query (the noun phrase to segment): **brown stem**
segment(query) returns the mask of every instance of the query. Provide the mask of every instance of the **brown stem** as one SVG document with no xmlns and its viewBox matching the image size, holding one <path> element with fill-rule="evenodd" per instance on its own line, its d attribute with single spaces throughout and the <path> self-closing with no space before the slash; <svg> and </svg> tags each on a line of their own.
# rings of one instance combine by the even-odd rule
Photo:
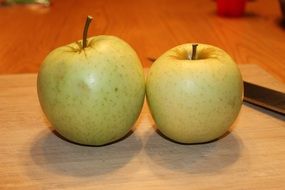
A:
<svg viewBox="0 0 285 190">
<path fill-rule="evenodd" d="M 82 47 L 83 49 L 87 47 L 87 35 L 89 27 L 90 24 L 93 18 L 94 17 L 88 16 L 87 17 L 84 28 L 83 35 L 83 43 Z"/>
<path fill-rule="evenodd" d="M 192 44 L 192 51 L 191 60 L 196 60 L 196 52 L 198 44 Z"/>
</svg>

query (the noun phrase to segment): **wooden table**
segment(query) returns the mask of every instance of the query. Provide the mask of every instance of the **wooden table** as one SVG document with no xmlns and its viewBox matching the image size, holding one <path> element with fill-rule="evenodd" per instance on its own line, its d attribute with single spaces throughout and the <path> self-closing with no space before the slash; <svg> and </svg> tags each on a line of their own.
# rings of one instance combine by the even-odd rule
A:
<svg viewBox="0 0 285 190">
<path fill-rule="evenodd" d="M 0 74 L 9 73 L 26 73 L 37 72 L 40 64 L 49 51 L 55 48 L 77 40 L 81 38 L 84 23 L 87 15 L 92 15 L 95 19 L 90 29 L 90 35 L 109 34 L 119 36 L 131 44 L 139 54 L 143 65 L 147 67 L 151 65 L 149 58 L 156 58 L 168 49 L 180 44 L 190 42 L 199 42 L 212 44 L 221 47 L 234 57 L 238 64 L 254 64 L 258 65 L 280 80 L 285 82 L 285 43 L 284 23 L 280 22 L 281 15 L 278 0 L 266 0 L 248 1 L 245 16 L 241 18 L 226 18 L 217 16 L 214 0 L 143 0 L 95 0 L 52 0 L 51 7 L 43 8 L 35 6 L 13 6 L 0 8 Z"/>
<path fill-rule="evenodd" d="M 249 189 L 253 190 L 284 189 L 285 169 L 285 117 L 247 104 L 243 105 L 239 116 L 228 135 L 216 141 L 210 143 L 194 145 L 182 145 L 168 141 L 155 132 L 155 126 L 146 106 L 145 106 L 132 134 L 121 141 L 107 146 L 99 147 L 82 146 L 70 143 L 56 136 L 43 114 L 39 105 L 36 92 L 36 75 L 32 74 L 0 75 L 0 189 L 54 189 L 124 189 L 153 189 L 157 190 L 190 189 Z M 280 82 L 256 65 L 240 65 L 243 77 L 246 80 L 285 92 L 285 85 Z"/>
</svg>

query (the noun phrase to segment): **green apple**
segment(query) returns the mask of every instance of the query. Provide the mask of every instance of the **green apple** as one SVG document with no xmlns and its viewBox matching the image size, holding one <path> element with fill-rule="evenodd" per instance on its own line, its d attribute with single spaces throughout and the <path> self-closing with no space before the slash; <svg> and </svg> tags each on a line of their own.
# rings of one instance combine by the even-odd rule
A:
<svg viewBox="0 0 285 190">
<path fill-rule="evenodd" d="M 114 36 L 101 35 L 86 39 L 88 27 L 92 17 L 88 17 L 84 31 L 83 40 L 60 47 L 50 52 L 43 62 L 38 73 L 37 83 L 38 97 L 42 108 L 48 119 L 57 132 L 67 139 L 80 144 L 91 145 L 104 145 L 115 141 L 125 136 L 131 129 L 140 114 L 144 100 L 145 92 L 145 80 L 142 65 L 135 51 L 124 41 Z"/>
<path fill-rule="evenodd" d="M 150 68 L 146 83 L 146 94 L 149 107 L 153 118 L 158 129 L 167 137 L 175 141 L 182 143 L 201 143 L 211 141 L 220 137 L 227 131 L 237 117 L 241 107 L 243 98 L 243 81 L 239 70 L 233 59 L 223 50 L 213 46 L 204 44 L 183 44 L 169 50 L 157 59 Z"/>
</svg>

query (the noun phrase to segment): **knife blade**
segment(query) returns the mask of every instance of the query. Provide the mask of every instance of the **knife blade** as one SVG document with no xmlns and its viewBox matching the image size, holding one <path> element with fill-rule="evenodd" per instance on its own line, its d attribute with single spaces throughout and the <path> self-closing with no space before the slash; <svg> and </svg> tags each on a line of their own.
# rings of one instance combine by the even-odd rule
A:
<svg viewBox="0 0 285 190">
<path fill-rule="evenodd" d="M 283 115 L 285 115 L 285 93 L 271 89 L 264 87 L 251 83 L 244 81 L 244 101 L 253 104 L 279 113 Z"/>
</svg>

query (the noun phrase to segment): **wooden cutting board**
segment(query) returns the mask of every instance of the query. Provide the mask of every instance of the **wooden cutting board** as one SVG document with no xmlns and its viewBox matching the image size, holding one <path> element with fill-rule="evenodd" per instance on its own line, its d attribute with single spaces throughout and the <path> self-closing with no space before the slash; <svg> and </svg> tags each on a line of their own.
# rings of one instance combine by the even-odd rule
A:
<svg viewBox="0 0 285 190">
<path fill-rule="evenodd" d="M 37 98 L 36 87 L 36 74 L 24 74 L 22 75 L 6 75 L 0 76 L 0 189 L 105 189 L 219 189 L 284 189 L 285 185 L 285 117 L 248 104 L 243 105 L 239 116 L 229 133 L 218 141 L 205 144 L 193 145 L 182 145 L 171 142 L 160 136 L 154 129 L 155 125 L 146 106 L 145 106 L 132 134 L 121 141 L 107 146 L 99 147 L 82 146 L 70 143 L 58 137 L 53 131 L 42 112 Z M 284 84 L 277 81 L 263 70 L 255 65 L 239 65 L 245 80 L 285 92 Z"/>
</svg>

